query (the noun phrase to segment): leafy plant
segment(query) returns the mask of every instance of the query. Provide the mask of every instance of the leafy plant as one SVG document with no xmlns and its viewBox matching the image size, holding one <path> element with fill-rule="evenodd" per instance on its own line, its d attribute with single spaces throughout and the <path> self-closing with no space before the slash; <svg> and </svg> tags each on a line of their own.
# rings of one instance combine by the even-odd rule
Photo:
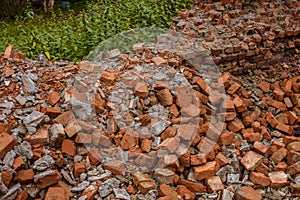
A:
<svg viewBox="0 0 300 200">
<path fill-rule="evenodd" d="M 14 48 L 21 50 L 24 54 L 30 58 L 35 58 L 41 54 L 44 54 L 52 60 L 65 59 L 65 60 L 78 61 L 86 57 L 99 44 L 103 41 L 115 35 L 132 29 L 148 27 L 169 28 L 172 17 L 176 16 L 179 10 L 192 6 L 192 0 L 96 0 L 87 2 L 85 11 L 75 12 L 71 10 L 64 12 L 60 10 L 46 17 L 35 16 L 34 18 L 27 17 L 18 19 L 13 22 L 0 22 L 0 47 L 3 52 L 8 45 L 14 45 Z"/>
</svg>

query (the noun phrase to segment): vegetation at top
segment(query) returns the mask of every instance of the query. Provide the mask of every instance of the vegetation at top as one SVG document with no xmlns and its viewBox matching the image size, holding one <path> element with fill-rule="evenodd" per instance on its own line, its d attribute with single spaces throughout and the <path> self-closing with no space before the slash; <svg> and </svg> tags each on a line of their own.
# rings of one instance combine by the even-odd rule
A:
<svg viewBox="0 0 300 200">
<path fill-rule="evenodd" d="M 49 59 L 54 60 L 62 59 L 64 60 L 79 61 L 85 58 L 99 44 L 103 41 L 119 33 L 129 30 L 139 28 L 150 27 L 167 28 L 171 25 L 171 21 L 181 9 L 190 8 L 193 2 L 192 0 L 95 0 L 91 1 L 86 1 L 84 5 L 84 9 L 78 10 L 72 8 L 66 9 L 56 9 L 52 12 L 47 14 L 34 14 L 31 5 L 26 4 L 23 6 L 25 10 L 21 13 L 14 13 L 14 20 L 0 20 L 0 48 L 3 52 L 8 45 L 13 45 L 15 49 L 21 50 L 27 57 L 35 59 L 41 54 L 45 54 Z"/>
</svg>

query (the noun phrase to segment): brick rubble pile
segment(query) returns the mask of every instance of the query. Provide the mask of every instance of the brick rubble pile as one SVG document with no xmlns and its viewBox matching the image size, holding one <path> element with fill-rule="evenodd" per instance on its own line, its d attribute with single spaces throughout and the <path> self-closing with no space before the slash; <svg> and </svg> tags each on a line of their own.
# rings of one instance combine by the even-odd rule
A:
<svg viewBox="0 0 300 200">
<path fill-rule="evenodd" d="M 260 1 L 260 3 L 243 1 L 224 1 L 218 2 L 208 1 L 196 1 L 193 9 L 183 11 L 175 18 L 171 30 L 183 34 L 184 39 L 174 42 L 167 36 L 162 36 L 157 44 L 135 44 L 132 52 L 113 56 L 96 63 L 85 61 L 75 63 L 59 61 L 51 62 L 44 59 L 30 60 L 10 46 L 0 57 L 0 199 L 32 199 L 81 199 L 158 199 L 162 200 L 193 199 L 251 200 L 268 199 L 297 199 L 300 195 L 300 66 L 299 46 L 300 42 L 299 1 Z M 188 49 L 188 55 L 171 49 L 176 42 L 180 43 L 176 47 L 182 50 Z M 212 68 L 212 58 L 218 70 Z"/>
</svg>

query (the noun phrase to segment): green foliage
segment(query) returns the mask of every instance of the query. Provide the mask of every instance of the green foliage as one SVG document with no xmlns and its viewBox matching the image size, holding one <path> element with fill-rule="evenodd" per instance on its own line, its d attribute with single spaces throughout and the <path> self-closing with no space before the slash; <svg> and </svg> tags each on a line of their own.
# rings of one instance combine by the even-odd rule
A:
<svg viewBox="0 0 300 200">
<path fill-rule="evenodd" d="M 10 19 L 15 18 L 18 16 L 23 15 L 26 11 L 30 3 L 29 0 L 0 0 L 0 19 L 7 18 L 5 19 Z"/>
<path fill-rule="evenodd" d="M 35 58 L 42 53 L 53 60 L 64 59 L 75 61 L 83 60 L 95 47 L 103 41 L 119 33 L 136 28 L 153 27 L 167 28 L 170 26 L 172 17 L 176 16 L 179 11 L 184 8 L 189 8 L 192 4 L 192 0 L 97 0 L 92 2 L 88 2 L 85 10 L 76 13 L 70 9 L 68 13 L 59 11 L 45 18 L 34 17 L 34 19 L 30 16 L 10 23 L 0 22 L 0 48 L 2 52 L 9 45 L 14 45 L 14 48 L 21 50 L 27 56 L 31 58 Z"/>
</svg>

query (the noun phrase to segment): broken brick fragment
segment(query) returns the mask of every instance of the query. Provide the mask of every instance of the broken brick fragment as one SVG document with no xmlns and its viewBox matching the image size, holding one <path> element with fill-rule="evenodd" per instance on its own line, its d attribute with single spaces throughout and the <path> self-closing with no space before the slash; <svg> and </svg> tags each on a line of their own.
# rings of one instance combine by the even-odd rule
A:
<svg viewBox="0 0 300 200">
<path fill-rule="evenodd" d="M 0 134 L 0 158 L 2 159 L 6 154 L 8 152 L 17 144 L 17 141 L 14 139 L 15 138 L 7 133 L 3 132 L 1 133 Z"/>
</svg>

